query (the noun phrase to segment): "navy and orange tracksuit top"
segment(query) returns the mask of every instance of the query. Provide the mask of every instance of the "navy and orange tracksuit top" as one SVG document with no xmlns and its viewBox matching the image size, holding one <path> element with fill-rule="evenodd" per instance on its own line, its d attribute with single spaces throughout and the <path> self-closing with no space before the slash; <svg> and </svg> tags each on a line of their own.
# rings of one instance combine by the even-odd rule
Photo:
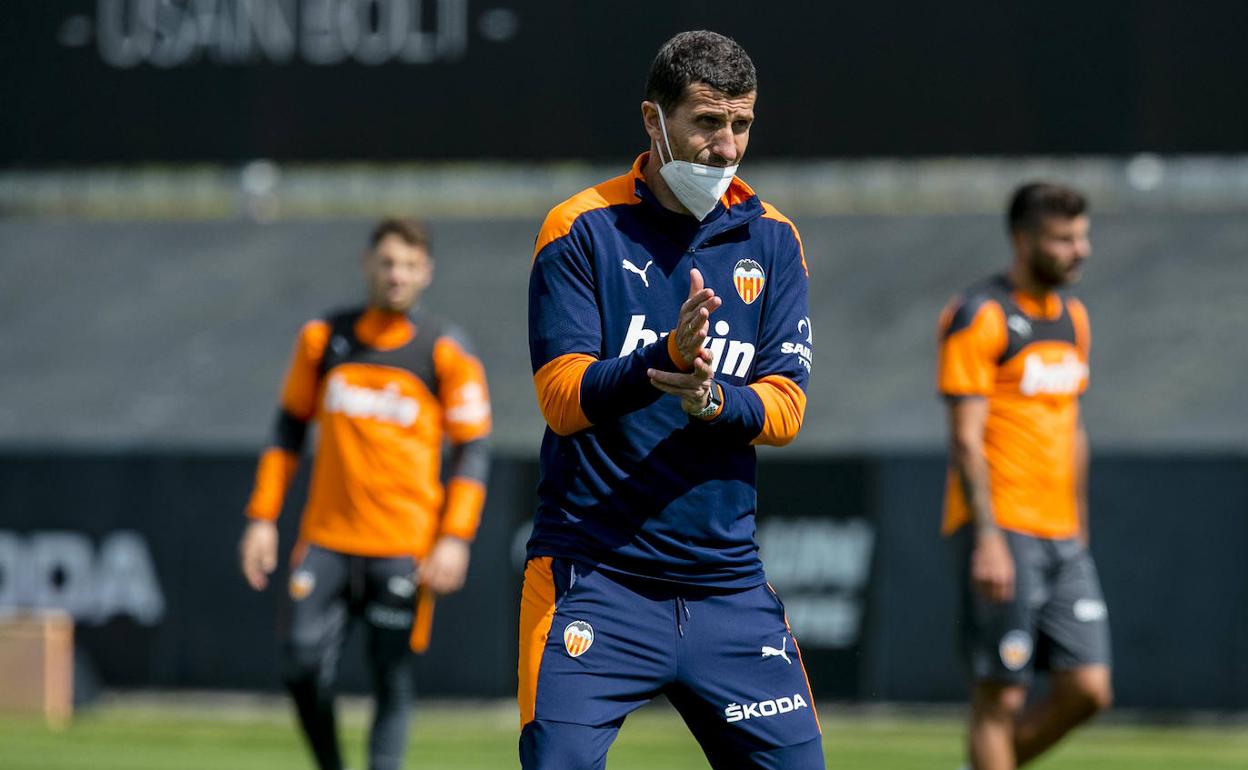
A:
<svg viewBox="0 0 1248 770">
<path fill-rule="evenodd" d="M 575 195 L 549 212 L 536 242 L 529 289 L 529 342 L 538 400 L 547 424 L 542 447 L 538 505 L 527 555 L 573 558 L 618 574 L 718 588 L 745 588 L 765 581 L 755 539 L 755 444 L 785 445 L 796 435 L 803 419 L 813 340 L 808 311 L 808 276 L 800 238 L 794 225 L 737 178 L 705 221 L 663 209 L 641 174 L 648 155 L 642 154 L 629 172 Z M 689 293 L 689 270 L 696 267 L 724 302 L 710 317 L 714 375 L 724 393 L 724 408 L 708 422 L 686 416 L 677 398 L 663 394 L 650 384 L 646 369 L 679 370 L 665 339 Z"/>
</svg>

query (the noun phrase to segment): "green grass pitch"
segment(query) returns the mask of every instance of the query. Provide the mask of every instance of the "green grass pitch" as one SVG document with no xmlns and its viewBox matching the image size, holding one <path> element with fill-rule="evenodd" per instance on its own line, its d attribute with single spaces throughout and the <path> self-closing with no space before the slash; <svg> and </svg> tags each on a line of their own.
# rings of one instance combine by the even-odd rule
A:
<svg viewBox="0 0 1248 770">
<path fill-rule="evenodd" d="M 30 719 L 0 717 L 0 769 L 14 770 L 306 770 L 311 766 L 288 713 L 280 702 L 238 703 L 209 699 L 201 707 L 190 694 L 168 704 L 122 700 L 83 712 L 67 730 L 53 731 Z M 1033 767 L 1039 770 L 1216 770 L 1248 767 L 1248 726 L 1241 721 L 1223 726 L 1156 726 L 1115 723 L 1093 726 L 1079 733 Z M 957 770 L 962 764 L 960 725 L 952 711 L 929 716 L 829 704 L 821 711 L 829 770 Z M 496 703 L 476 705 L 427 703 L 421 707 L 415 720 L 407 768 L 425 770 L 497 770 L 517 767 L 514 707 Z M 671 770 L 707 767 L 698 748 L 672 710 L 654 706 L 631 716 L 607 761 L 610 770 Z M 350 768 L 362 768 L 363 734 L 366 711 L 357 703 L 345 708 L 341 731 Z"/>
</svg>

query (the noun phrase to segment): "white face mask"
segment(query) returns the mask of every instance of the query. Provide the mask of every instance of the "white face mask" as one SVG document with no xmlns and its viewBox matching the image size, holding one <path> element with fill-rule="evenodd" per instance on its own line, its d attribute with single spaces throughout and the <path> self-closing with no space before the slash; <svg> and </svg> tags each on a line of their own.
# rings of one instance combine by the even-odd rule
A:
<svg viewBox="0 0 1248 770">
<path fill-rule="evenodd" d="M 717 167 L 675 159 L 670 146 L 662 107 L 656 103 L 668 159 L 664 163 L 663 152 L 658 153 L 661 164 L 660 173 L 672 192 L 691 214 L 700 221 L 706 218 L 727 190 L 739 166 Z"/>
</svg>

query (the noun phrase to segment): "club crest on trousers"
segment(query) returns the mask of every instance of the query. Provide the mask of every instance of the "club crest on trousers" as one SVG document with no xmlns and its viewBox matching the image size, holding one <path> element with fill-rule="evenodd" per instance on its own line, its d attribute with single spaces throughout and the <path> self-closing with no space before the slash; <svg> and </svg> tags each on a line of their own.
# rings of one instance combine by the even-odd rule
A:
<svg viewBox="0 0 1248 770">
<path fill-rule="evenodd" d="M 594 632 L 591 625 L 583 621 L 574 621 L 565 627 L 563 637 L 565 647 L 569 655 L 574 658 L 578 657 L 588 651 L 594 640 Z"/>
<path fill-rule="evenodd" d="M 297 601 L 303 600 L 310 595 L 315 586 L 315 576 L 311 571 L 304 569 L 297 569 L 290 576 L 288 587 L 290 596 Z"/>
</svg>

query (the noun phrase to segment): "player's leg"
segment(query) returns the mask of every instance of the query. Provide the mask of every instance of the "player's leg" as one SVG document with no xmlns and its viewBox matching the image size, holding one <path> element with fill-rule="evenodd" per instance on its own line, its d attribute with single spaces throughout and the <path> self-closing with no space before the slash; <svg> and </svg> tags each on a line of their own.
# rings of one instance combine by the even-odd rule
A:
<svg viewBox="0 0 1248 770">
<path fill-rule="evenodd" d="M 1018 765 L 1021 766 L 1045 752 L 1073 729 L 1108 707 L 1112 699 L 1109 668 L 1105 666 L 1088 666 L 1076 669 L 1053 672 L 1050 677 L 1050 689 L 1042 698 L 1025 710 L 1018 720 L 1015 729 L 1015 750 Z"/>
<path fill-rule="evenodd" d="M 521 766 L 527 770 L 601 770 L 605 769 L 608 750 L 617 736 L 622 721 L 609 725 L 592 726 L 535 719 L 525 725 L 522 731 L 519 747 Z"/>
<path fill-rule="evenodd" d="M 1043 753 L 1071 730 L 1110 706 L 1112 698 L 1108 617 L 1095 565 L 1089 553 L 1075 539 L 1050 543 L 1056 554 L 1057 569 L 1049 585 L 1047 600 L 1037 613 L 1038 632 L 1045 637 L 1049 650 L 1050 686 L 1048 692 L 1021 715 L 1016 726 L 1016 751 L 1020 765 Z"/>
<path fill-rule="evenodd" d="M 289 584 L 289 597 L 283 607 L 282 677 L 295 704 L 301 727 L 320 770 L 342 770 L 334 710 L 334 681 L 339 653 L 345 637 L 347 614 L 346 588 L 349 557 L 310 545 L 293 566 Z"/>
<path fill-rule="evenodd" d="M 597 770 L 604 766 L 608 750 L 627 714 L 650 699 L 674 674 L 675 665 L 671 643 L 675 625 L 669 602 L 652 595 L 646 595 L 586 566 L 565 559 L 532 558 L 526 567 L 520 612 L 518 680 L 518 702 L 521 718 L 520 757 L 523 770 Z"/>
<path fill-rule="evenodd" d="M 416 577 L 413 559 L 405 558 L 373 558 L 366 561 L 365 601 L 363 610 L 367 639 L 367 652 L 374 697 L 374 713 L 369 738 L 369 770 L 397 770 L 401 768 L 406 750 L 411 707 L 414 691 L 414 656 L 410 644 L 416 604 Z"/>
<path fill-rule="evenodd" d="M 675 609 L 681 619 L 676 640 L 678 679 L 666 691 L 716 770 L 822 770 L 825 766 L 816 709 L 796 640 L 789 630 L 781 601 L 769 587 L 765 585 L 729 594 L 714 594 L 680 600 Z"/>
<path fill-rule="evenodd" d="M 1010 532 L 1005 533 L 1015 565 L 1014 597 L 1008 602 L 993 602 L 973 589 L 970 579 L 970 561 L 974 535 L 968 526 L 954 536 L 962 610 L 961 644 L 971 678 L 970 708 L 968 717 L 967 746 L 971 767 L 975 770 L 1013 770 L 1017 765 L 1015 742 L 1016 723 L 1023 709 L 1034 669 L 1036 638 L 1032 606 L 1038 592 L 1044 589 L 1042 576 L 1047 556 L 1038 540 Z"/>
<path fill-rule="evenodd" d="M 967 737 L 967 748 L 972 770 L 1013 770 L 1018 762 L 1015 743 L 1016 723 L 1026 701 L 1027 687 L 1020 685 L 980 680 L 972 685 Z"/>
</svg>

